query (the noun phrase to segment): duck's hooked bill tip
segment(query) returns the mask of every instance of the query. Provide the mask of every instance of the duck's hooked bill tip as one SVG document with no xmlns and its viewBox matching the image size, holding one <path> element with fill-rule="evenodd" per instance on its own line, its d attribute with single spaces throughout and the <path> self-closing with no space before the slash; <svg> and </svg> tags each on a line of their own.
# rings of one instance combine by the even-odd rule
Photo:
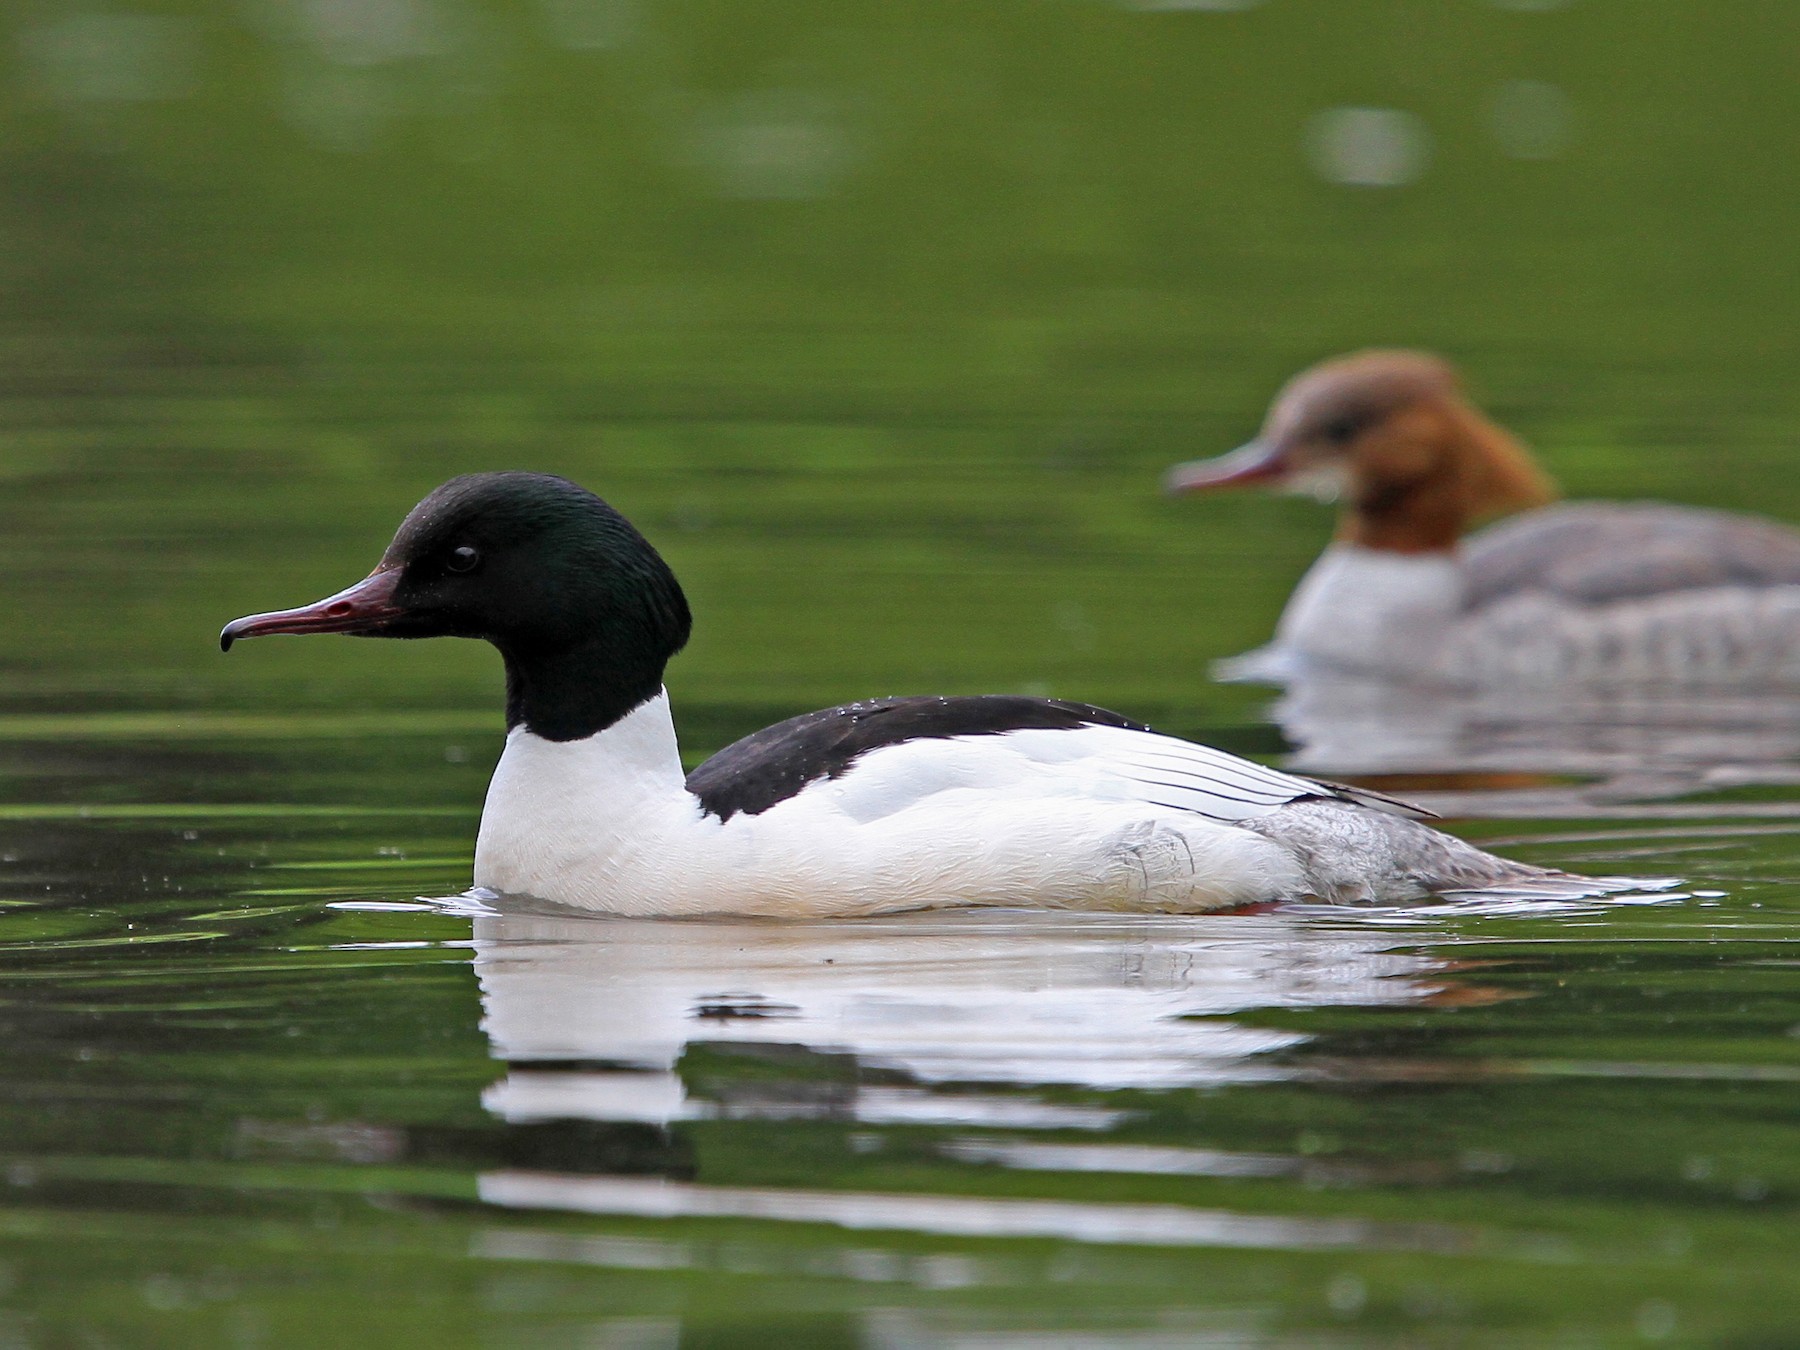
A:
<svg viewBox="0 0 1800 1350">
<path fill-rule="evenodd" d="M 341 633 L 380 634 L 387 625 L 407 613 L 393 598 L 401 575 L 398 570 L 379 570 L 352 587 L 307 606 L 246 616 L 230 621 L 219 633 L 220 650 L 227 653 L 238 639 L 278 634 Z"/>
<path fill-rule="evenodd" d="M 1280 449 L 1261 440 L 1253 440 L 1225 454 L 1213 458 L 1189 461 L 1174 465 L 1165 473 L 1162 482 L 1164 492 L 1171 495 L 1276 481 L 1288 473 L 1288 466 Z"/>
</svg>

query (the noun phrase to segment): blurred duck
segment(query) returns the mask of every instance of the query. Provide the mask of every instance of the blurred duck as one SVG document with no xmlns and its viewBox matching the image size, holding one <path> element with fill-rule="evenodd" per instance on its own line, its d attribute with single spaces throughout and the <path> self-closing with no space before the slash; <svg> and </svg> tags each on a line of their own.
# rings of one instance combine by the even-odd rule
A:
<svg viewBox="0 0 1800 1350">
<path fill-rule="evenodd" d="M 1307 897 L 1331 901 L 1393 901 L 1449 890 L 1509 888 L 1570 894 L 1609 886 L 1503 860 L 1418 823 L 1415 810 L 1377 795 L 1288 775 L 1082 704 L 1012 696 L 894 698 L 853 704 L 795 717 L 738 741 L 683 777 L 663 669 L 689 637 L 690 613 L 679 584 L 654 547 L 602 499 L 564 479 L 524 472 L 458 477 L 434 491 L 409 514 L 371 576 L 312 606 L 237 619 L 223 630 L 221 643 L 273 633 L 345 633 L 388 638 L 467 637 L 491 641 L 505 660 L 508 739 L 488 791 L 475 851 L 477 887 L 620 915 L 849 916 L 934 906 L 1000 904 L 1103 910 L 1196 911 Z"/>
<path fill-rule="evenodd" d="M 1467 401 L 1454 368 L 1434 355 L 1374 349 L 1330 360 L 1297 375 L 1279 392 L 1256 439 L 1225 456 L 1176 465 L 1164 480 L 1174 494 L 1255 484 L 1341 502 L 1336 537 L 1300 582 L 1279 619 L 1274 643 L 1219 664 L 1221 678 L 1283 683 L 1309 675 L 1339 673 L 1466 687 L 1568 684 L 1770 684 L 1800 680 L 1800 531 L 1771 521 L 1720 511 L 1662 504 L 1592 502 L 1551 505 L 1558 490 L 1520 444 Z M 1464 538 L 1473 522 L 1510 511 L 1523 513 Z"/>
</svg>

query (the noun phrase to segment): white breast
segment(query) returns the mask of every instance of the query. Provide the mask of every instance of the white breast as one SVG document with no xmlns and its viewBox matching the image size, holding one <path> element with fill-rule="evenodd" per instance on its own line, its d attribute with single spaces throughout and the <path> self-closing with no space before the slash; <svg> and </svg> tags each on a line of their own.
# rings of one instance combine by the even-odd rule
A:
<svg viewBox="0 0 1800 1350">
<path fill-rule="evenodd" d="M 1397 672 L 1429 660 L 1438 652 L 1447 629 L 1456 622 L 1463 605 L 1463 577 L 1455 557 L 1447 553 L 1401 554 L 1348 544 L 1333 544 L 1322 554 L 1297 587 L 1278 623 L 1275 647 L 1303 670 L 1316 666 L 1354 672 Z"/>
</svg>

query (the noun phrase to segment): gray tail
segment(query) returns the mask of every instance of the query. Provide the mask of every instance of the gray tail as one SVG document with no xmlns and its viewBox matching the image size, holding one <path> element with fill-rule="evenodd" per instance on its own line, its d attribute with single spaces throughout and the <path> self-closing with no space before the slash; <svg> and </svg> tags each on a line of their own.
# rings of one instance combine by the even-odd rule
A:
<svg viewBox="0 0 1800 1350">
<path fill-rule="evenodd" d="M 1241 824 L 1291 851 L 1302 866 L 1313 898 L 1338 904 L 1388 904 L 1450 894 L 1480 893 L 1515 899 L 1572 899 L 1661 886 L 1669 882 L 1619 877 L 1589 877 L 1504 859 L 1412 819 L 1388 813 L 1382 807 L 1341 800 L 1307 799 Z"/>
</svg>

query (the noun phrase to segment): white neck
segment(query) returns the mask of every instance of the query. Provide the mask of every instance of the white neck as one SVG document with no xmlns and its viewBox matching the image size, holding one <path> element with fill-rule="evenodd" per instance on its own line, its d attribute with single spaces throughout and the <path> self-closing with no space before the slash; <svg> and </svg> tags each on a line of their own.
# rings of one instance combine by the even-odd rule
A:
<svg viewBox="0 0 1800 1350">
<path fill-rule="evenodd" d="M 1294 654 L 1304 663 L 1349 670 L 1401 673 L 1422 671 L 1437 655 L 1448 628 L 1461 611 L 1465 591 L 1458 557 L 1448 552 L 1405 554 L 1336 542 L 1327 548 L 1297 586 L 1278 623 L 1276 646 Z"/>
<path fill-rule="evenodd" d="M 578 905 L 586 901 L 570 887 L 611 895 L 610 908 L 624 913 L 640 879 L 659 874 L 658 854 L 667 848 L 670 835 L 694 831 L 703 817 L 698 802 L 686 789 L 666 689 L 600 732 L 581 740 L 560 742 L 543 739 L 519 724 L 512 729 L 489 786 L 476 846 L 474 884 L 509 894 L 530 895 Z M 657 907 L 654 896 L 642 897 L 652 913 Z"/>
</svg>

